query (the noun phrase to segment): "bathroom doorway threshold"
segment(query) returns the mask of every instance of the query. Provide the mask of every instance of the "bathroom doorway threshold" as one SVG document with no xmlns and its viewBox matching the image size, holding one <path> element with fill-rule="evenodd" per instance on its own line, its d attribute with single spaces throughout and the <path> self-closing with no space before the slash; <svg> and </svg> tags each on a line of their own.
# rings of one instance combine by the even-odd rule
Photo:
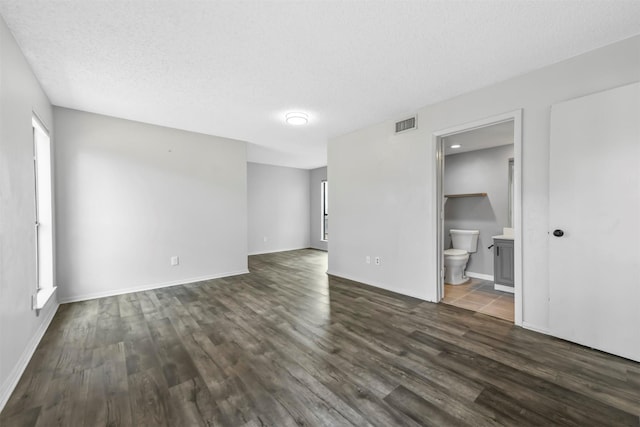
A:
<svg viewBox="0 0 640 427">
<path fill-rule="evenodd" d="M 467 283 L 459 285 L 444 284 L 444 296 L 441 302 L 451 305 L 481 313 L 512 322 L 514 322 L 514 295 L 511 293 L 495 290 L 493 282 L 475 278 L 471 278 Z"/>
</svg>

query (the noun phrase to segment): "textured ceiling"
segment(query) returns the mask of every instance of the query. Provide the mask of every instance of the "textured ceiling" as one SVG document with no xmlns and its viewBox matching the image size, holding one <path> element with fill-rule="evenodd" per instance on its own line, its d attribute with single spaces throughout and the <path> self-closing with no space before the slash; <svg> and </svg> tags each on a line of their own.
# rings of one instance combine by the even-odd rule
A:
<svg viewBox="0 0 640 427">
<path fill-rule="evenodd" d="M 640 33 L 640 2 L 635 0 L 485 1 L 184 1 L 0 0 L 0 11 L 54 105 L 248 141 L 250 161 L 309 168 L 325 165 L 327 139 L 387 119 L 402 118 L 420 107 L 518 75 Z M 307 127 L 290 127 L 283 122 L 285 111 L 304 110 L 311 116 Z"/>
</svg>

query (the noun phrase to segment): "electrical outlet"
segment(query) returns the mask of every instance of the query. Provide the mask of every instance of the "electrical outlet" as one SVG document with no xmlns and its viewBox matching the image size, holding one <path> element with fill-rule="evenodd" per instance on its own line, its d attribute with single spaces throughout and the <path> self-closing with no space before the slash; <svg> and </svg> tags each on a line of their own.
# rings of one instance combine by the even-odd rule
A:
<svg viewBox="0 0 640 427">
<path fill-rule="evenodd" d="M 179 257 L 177 256 L 172 256 L 170 259 L 170 264 L 171 266 L 175 266 L 179 265 Z"/>
<path fill-rule="evenodd" d="M 366 256 L 365 259 L 366 264 L 370 264 L 371 262 L 371 258 L 370 256 Z"/>
<path fill-rule="evenodd" d="M 375 259 L 375 265 L 379 265 L 377 266 L 381 265 L 381 258 L 378 256 L 376 256 Z"/>
</svg>

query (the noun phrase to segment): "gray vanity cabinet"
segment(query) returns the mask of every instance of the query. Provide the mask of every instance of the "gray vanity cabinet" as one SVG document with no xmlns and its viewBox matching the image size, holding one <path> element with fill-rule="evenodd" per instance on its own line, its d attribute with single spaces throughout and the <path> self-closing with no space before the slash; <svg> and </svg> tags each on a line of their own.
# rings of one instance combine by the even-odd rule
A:
<svg viewBox="0 0 640 427">
<path fill-rule="evenodd" d="M 494 239 L 494 281 L 496 285 L 512 287 L 514 286 L 514 241 L 510 239 Z"/>
</svg>

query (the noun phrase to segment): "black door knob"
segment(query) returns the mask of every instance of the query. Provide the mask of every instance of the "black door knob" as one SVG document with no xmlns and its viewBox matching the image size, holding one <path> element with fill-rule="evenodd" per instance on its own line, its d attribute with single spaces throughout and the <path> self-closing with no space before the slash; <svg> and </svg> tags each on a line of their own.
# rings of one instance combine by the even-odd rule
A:
<svg viewBox="0 0 640 427">
<path fill-rule="evenodd" d="M 560 229 L 557 229 L 553 231 L 553 235 L 556 237 L 562 237 L 564 235 L 564 231 Z"/>
</svg>

